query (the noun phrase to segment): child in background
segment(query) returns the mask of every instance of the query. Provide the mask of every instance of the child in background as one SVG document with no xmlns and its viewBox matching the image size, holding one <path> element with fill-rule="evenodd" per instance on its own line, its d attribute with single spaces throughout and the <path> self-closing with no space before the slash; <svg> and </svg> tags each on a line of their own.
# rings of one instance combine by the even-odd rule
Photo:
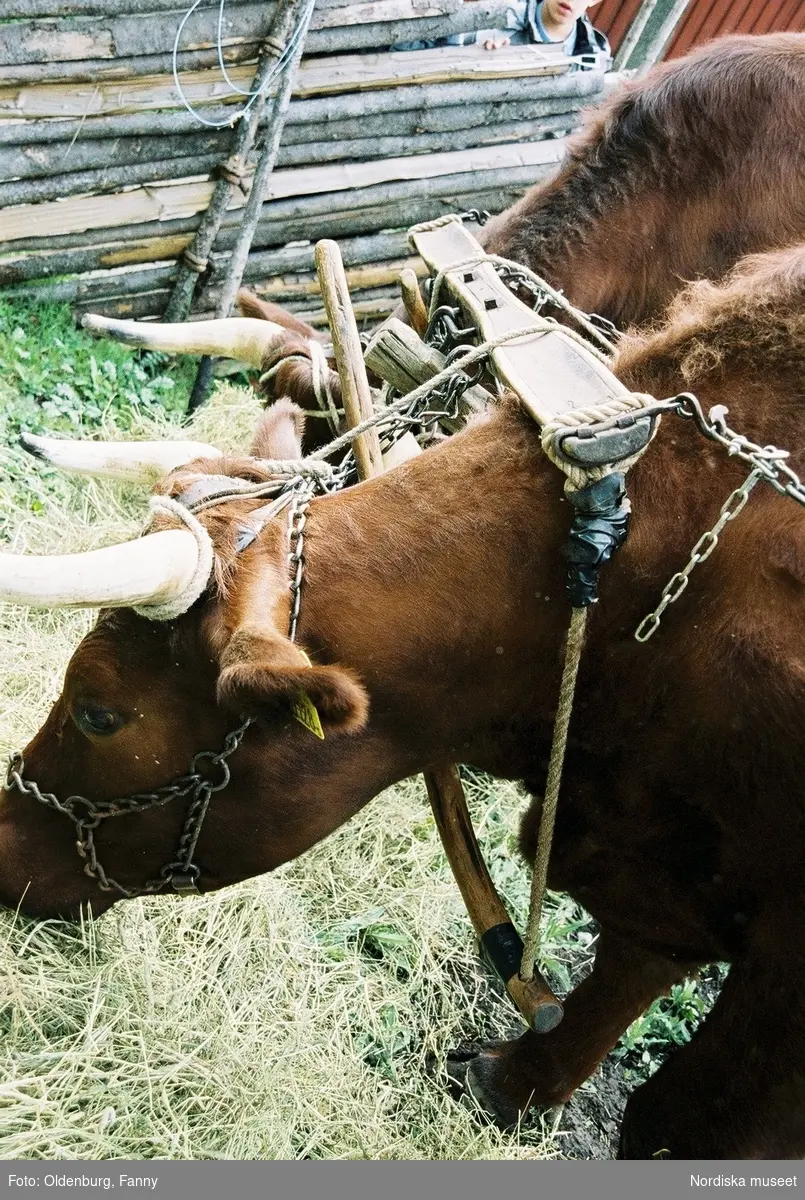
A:
<svg viewBox="0 0 805 1200">
<path fill-rule="evenodd" d="M 393 50 L 421 50 L 440 46 L 478 44 L 489 50 L 498 49 L 510 44 L 538 43 L 562 44 L 565 54 L 572 56 L 586 56 L 589 60 L 584 66 L 608 69 L 611 64 L 611 51 L 606 37 L 592 25 L 586 10 L 596 6 L 601 0 L 513 0 L 507 14 L 507 26 L 506 30 L 490 29 L 456 34 L 432 41 L 420 41 L 394 45 Z"/>
</svg>

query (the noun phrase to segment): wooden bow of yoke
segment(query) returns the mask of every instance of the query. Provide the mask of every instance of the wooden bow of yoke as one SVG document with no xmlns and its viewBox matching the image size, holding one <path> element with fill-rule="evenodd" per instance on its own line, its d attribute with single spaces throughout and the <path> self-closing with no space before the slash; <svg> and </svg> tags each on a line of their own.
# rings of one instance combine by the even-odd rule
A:
<svg viewBox="0 0 805 1200">
<path fill-rule="evenodd" d="M 420 331 L 441 302 L 457 305 L 489 351 L 489 366 L 501 389 L 513 391 L 537 423 L 546 454 L 567 475 L 566 492 L 576 511 L 566 554 L 572 613 L 532 884 L 531 905 L 525 942 L 521 939 L 495 889 L 474 834 L 458 769 L 452 765 L 425 774 L 427 791 L 447 857 L 484 952 L 531 1029 L 547 1033 L 562 1020 L 562 1006 L 534 965 L 559 786 L 588 604 L 594 601 L 598 571 L 624 538 L 628 511 L 622 476 L 648 445 L 658 421 L 651 397 L 633 395 L 611 373 L 608 356 L 590 342 L 614 349 L 596 327 L 540 279 L 545 298 L 558 303 L 578 319 L 588 338 L 539 315 L 516 297 L 497 272 L 501 261 L 487 254 L 457 216 L 412 228 L 409 239 L 432 273 L 429 313 L 410 276 L 401 280 L 403 297 L 413 326 Z M 352 429 L 373 414 L 373 402 L 365 364 L 398 389 L 408 392 L 442 370 L 445 359 L 399 321 L 386 322 L 363 354 L 338 246 L 327 240 L 316 245 L 316 262 L 343 394 L 346 423 Z M 391 455 L 382 456 L 374 429 L 355 438 L 355 454 L 361 479 L 391 466 Z M 471 389 L 470 407 L 493 398 L 477 386 Z"/>
</svg>

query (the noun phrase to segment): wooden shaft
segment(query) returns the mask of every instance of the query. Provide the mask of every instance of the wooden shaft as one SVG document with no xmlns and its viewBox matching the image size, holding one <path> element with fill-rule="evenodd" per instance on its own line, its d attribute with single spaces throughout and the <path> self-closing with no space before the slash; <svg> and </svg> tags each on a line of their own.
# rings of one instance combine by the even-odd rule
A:
<svg viewBox="0 0 805 1200">
<path fill-rule="evenodd" d="M 531 1029 L 537 1032 L 548 1032 L 558 1024 L 563 1014 L 562 1005 L 536 970 L 531 981 L 525 982 L 518 977 L 522 943 L 493 884 L 476 839 L 457 768 L 453 765 L 425 773 L 425 782 L 436 822 L 452 870 L 484 952 L 502 979 L 512 999 Z M 356 326 L 349 302 L 338 245 L 325 239 L 316 245 L 316 259 L 322 293 L 328 314 L 348 425 L 358 424 L 362 410 L 356 397 L 363 380 L 369 397 L 368 384 Z M 359 475 L 362 480 L 383 472 L 383 465 L 379 455 L 374 460 L 367 448 L 358 453 L 358 437 L 355 442 Z"/>
<path fill-rule="evenodd" d="M 476 840 L 462 784 L 456 766 L 450 766 L 426 773 L 425 778 L 428 795 L 447 857 L 485 955 L 502 979 L 510 996 L 531 1029 L 539 1033 L 549 1032 L 562 1020 L 562 1005 L 537 970 L 527 983 L 518 977 L 523 945 L 503 903 L 497 893 Z"/>
<path fill-rule="evenodd" d="M 374 409 L 363 357 L 363 351 L 351 303 L 341 255 L 337 242 L 325 239 L 315 245 L 315 261 L 324 305 L 328 315 L 347 424 L 351 428 L 373 414 Z M 378 434 L 373 428 L 355 439 L 354 448 L 359 475 L 362 480 L 383 471 Z"/>
<path fill-rule="evenodd" d="M 427 328 L 428 322 L 428 313 L 420 291 L 418 278 L 415 271 L 410 268 L 405 268 L 400 274 L 399 280 L 402 299 L 408 316 L 414 330 L 419 336 L 423 336 Z"/>
</svg>

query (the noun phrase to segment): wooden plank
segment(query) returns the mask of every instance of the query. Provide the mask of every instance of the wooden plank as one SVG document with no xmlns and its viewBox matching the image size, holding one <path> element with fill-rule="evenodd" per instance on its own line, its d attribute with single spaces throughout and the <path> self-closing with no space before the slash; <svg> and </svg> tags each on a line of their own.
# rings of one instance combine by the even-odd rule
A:
<svg viewBox="0 0 805 1200">
<path fill-rule="evenodd" d="M 181 0 L 3 0 L 3 18 L 10 21 L 19 18 L 29 21 L 60 18 L 69 19 L 95 17 L 107 21 L 113 18 L 137 16 L 152 16 L 170 12 L 175 18 L 174 30 L 189 5 Z M 353 22 L 392 20 L 446 14 L 455 11 L 462 0 L 375 0 L 371 3 L 354 4 L 354 0 L 318 0 L 314 17 L 319 29 L 338 23 L 349 24 Z M 240 10 L 252 6 L 251 0 L 226 0 L 225 21 L 236 21 L 240 19 Z M 213 0 L 205 0 L 197 12 L 202 13 L 208 10 L 214 14 L 217 23 L 218 4 Z M 267 3 L 263 5 L 264 13 L 271 5 Z M 353 15 L 347 17 L 342 14 L 349 10 Z"/>
<path fill-rule="evenodd" d="M 168 109 L 164 111 L 149 110 L 104 116 L 84 116 L 76 118 L 0 118 L 0 146 L 17 145 L 27 148 L 53 143 L 69 144 L 95 140 L 156 136 L 173 137 L 184 134 L 199 135 L 200 127 L 197 118 L 188 112 Z M 288 127 L 302 126 L 306 129 L 315 125 L 345 120 L 360 121 L 370 115 L 385 115 L 416 112 L 424 117 L 433 109 L 472 105 L 479 103 L 478 91 L 472 81 L 421 86 L 417 85 L 355 93 L 346 93 L 292 101 L 286 123 Z M 494 79 L 485 82 L 482 93 L 483 104 L 509 102 L 580 103 L 603 92 L 604 75 L 596 70 L 558 75 Z M 219 122 L 227 117 L 227 108 L 220 106 L 202 106 L 199 112 L 208 120 Z"/>
<path fill-rule="evenodd" d="M 550 141 L 479 148 L 356 164 L 334 164 L 317 168 L 305 168 L 276 171 L 271 177 L 264 200 L 334 192 L 366 187 L 393 180 L 417 180 L 458 173 L 478 172 L 478 190 L 483 188 L 482 172 L 507 168 L 545 166 L 560 162 L 564 149 L 564 139 Z M 171 184 L 154 184 L 104 196 L 76 197 L 34 205 L 24 205 L 0 211 L 0 242 L 29 236 L 33 226 L 39 236 L 83 231 L 93 228 L 111 228 L 132 223 L 168 221 L 192 216 L 208 205 L 214 184 L 204 179 L 193 179 Z M 246 201 L 242 195 L 236 195 L 230 208 L 241 208 Z"/>
<path fill-rule="evenodd" d="M 333 56 L 324 60 L 306 59 L 298 72 L 294 96 L 306 97 L 381 88 L 474 80 L 529 77 L 566 72 L 571 64 L 558 48 L 530 46 L 513 46 L 492 54 L 477 46 L 454 47 L 418 52 Z M 182 106 L 171 75 L 160 75 L 89 83 L 53 83 L 0 86 L 0 116 L 33 118 L 50 117 L 86 117 L 109 113 L 121 113 Z M 187 100 L 196 105 L 239 102 L 217 70 L 188 72 L 181 81 Z M 254 72 L 251 66 L 241 63 L 228 72 L 235 83 L 247 86 Z"/>
<path fill-rule="evenodd" d="M 5 68 L 15 64 L 47 63 L 160 55 L 173 43 L 182 13 L 175 11 L 165 13 L 109 15 L 102 18 L 73 16 L 59 20 L 14 22 L 0 25 L 0 60 Z M 433 0 L 417 8 L 408 0 L 376 0 L 343 8 L 314 12 L 310 29 L 326 29 L 371 23 L 414 20 L 450 15 L 459 9 L 459 0 Z M 226 5 L 220 27 L 220 43 L 223 47 L 261 41 L 269 29 L 276 9 L 276 3 L 245 3 L 237 6 Z M 179 49 L 183 51 L 214 48 L 219 44 L 219 8 L 217 4 L 198 8 L 183 26 Z"/>
</svg>

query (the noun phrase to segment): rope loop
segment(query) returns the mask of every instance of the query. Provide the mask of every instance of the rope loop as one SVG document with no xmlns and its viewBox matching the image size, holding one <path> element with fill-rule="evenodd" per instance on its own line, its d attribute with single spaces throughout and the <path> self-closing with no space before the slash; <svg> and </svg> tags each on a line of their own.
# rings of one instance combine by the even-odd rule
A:
<svg viewBox="0 0 805 1200">
<path fill-rule="evenodd" d="M 177 597 L 159 604 L 147 604 L 134 606 L 134 612 L 151 620 L 168 621 L 184 614 L 201 597 L 207 586 L 214 567 L 214 549 L 209 533 L 194 514 L 173 498 L 161 495 L 151 496 L 149 502 L 150 518 L 143 533 L 147 532 L 155 516 L 161 514 L 175 516 L 194 536 L 198 545 L 198 562 L 193 576 L 184 591 Z"/>
</svg>

